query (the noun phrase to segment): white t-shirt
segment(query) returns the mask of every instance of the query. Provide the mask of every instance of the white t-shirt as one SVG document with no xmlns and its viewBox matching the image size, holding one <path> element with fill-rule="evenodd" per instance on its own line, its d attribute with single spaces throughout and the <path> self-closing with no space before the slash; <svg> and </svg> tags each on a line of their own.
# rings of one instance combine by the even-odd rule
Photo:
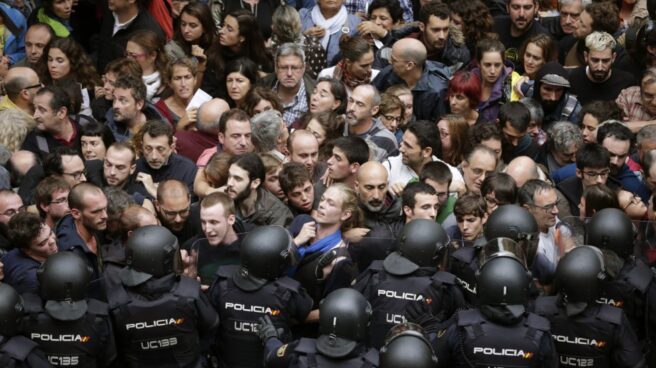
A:
<svg viewBox="0 0 656 368">
<path fill-rule="evenodd" d="M 411 168 L 407 165 L 403 164 L 401 154 L 389 158 L 382 163 L 388 172 L 388 184 L 392 185 L 399 182 L 408 183 L 410 180 L 418 178 L 419 175 Z M 458 169 L 437 158 L 436 156 L 432 156 L 432 161 L 438 161 L 447 165 L 453 177 L 451 182 L 455 182 L 459 181 L 464 183 L 464 178 Z"/>
</svg>

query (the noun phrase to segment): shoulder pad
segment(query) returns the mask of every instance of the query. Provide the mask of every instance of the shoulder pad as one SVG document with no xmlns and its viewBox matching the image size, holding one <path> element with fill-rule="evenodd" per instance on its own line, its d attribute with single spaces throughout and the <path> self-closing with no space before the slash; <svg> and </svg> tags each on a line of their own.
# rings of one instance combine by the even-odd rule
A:
<svg viewBox="0 0 656 368">
<path fill-rule="evenodd" d="M 528 313 L 527 320 L 527 325 L 536 329 L 543 331 L 549 331 L 551 326 L 549 320 L 536 314 L 532 313 Z"/>
<path fill-rule="evenodd" d="M 108 300 L 110 309 L 114 309 L 120 306 L 130 303 L 130 298 L 125 289 L 122 283 L 114 286 L 108 290 Z"/>
<path fill-rule="evenodd" d="M 108 314 L 108 304 L 103 302 L 96 299 L 89 299 L 87 302 L 88 308 L 88 312 L 97 315 L 107 316 Z"/>
<path fill-rule="evenodd" d="M 637 289 L 644 294 L 646 291 L 654 276 L 654 275 L 648 266 L 641 261 L 637 261 L 632 269 L 627 273 L 626 278 L 629 284 Z"/>
<path fill-rule="evenodd" d="M 200 281 L 184 276 L 182 276 L 173 291 L 173 294 L 177 296 L 195 299 L 199 298 L 200 288 Z"/>
<path fill-rule="evenodd" d="M 377 260 L 375 261 L 373 261 L 368 268 L 370 270 L 377 272 L 384 270 L 383 260 Z"/>
<path fill-rule="evenodd" d="M 469 263 L 474 259 L 476 252 L 477 249 L 474 247 L 462 247 L 450 254 L 452 255 L 450 256 L 460 261 L 465 263 Z"/>
<path fill-rule="evenodd" d="M 238 265 L 226 265 L 219 267 L 219 268 L 216 273 L 217 277 L 223 279 L 228 279 L 232 278 L 233 274 L 238 271 L 240 266 Z"/>
<path fill-rule="evenodd" d="M 38 344 L 31 340 L 23 336 L 18 335 L 11 338 L 1 347 L 0 346 L 0 351 L 4 352 L 13 358 L 21 362 L 26 360 L 29 355 L 38 345 Z"/>
<path fill-rule="evenodd" d="M 297 352 L 305 354 L 316 354 L 316 341 L 315 339 L 305 338 L 301 338 L 298 344 L 295 349 L 295 352 Z"/>
<path fill-rule="evenodd" d="M 457 283 L 456 279 L 457 280 L 456 276 L 448 272 L 444 272 L 442 271 L 435 273 L 432 277 L 433 280 L 438 282 L 442 284 L 456 285 Z"/>
<path fill-rule="evenodd" d="M 559 313 L 558 306 L 556 302 L 558 296 L 541 296 L 536 299 L 534 306 L 534 310 L 535 309 L 534 313 L 538 315 L 548 317 L 556 315 Z"/>
<path fill-rule="evenodd" d="M 377 349 L 371 348 L 366 353 L 363 358 L 364 358 L 364 360 L 372 364 L 373 366 L 377 367 L 379 364 L 379 353 Z"/>
<path fill-rule="evenodd" d="M 600 304 L 599 313 L 598 311 L 597 317 L 602 320 L 608 322 L 612 323 L 616 325 L 622 325 L 622 315 L 623 311 L 622 309 L 605 304 Z"/>
<path fill-rule="evenodd" d="M 481 314 L 479 310 L 473 309 L 467 310 L 459 311 L 457 315 L 458 326 L 466 326 L 479 323 L 485 321 Z"/>
<path fill-rule="evenodd" d="M 25 313 L 29 314 L 32 313 L 39 313 L 43 311 L 43 304 L 41 298 L 36 294 L 30 293 L 26 293 L 21 295 L 23 302 Z"/>
<path fill-rule="evenodd" d="M 274 283 L 278 286 L 294 291 L 298 290 L 300 288 L 300 284 L 298 281 L 287 276 L 283 276 L 283 277 L 278 278 Z"/>
</svg>

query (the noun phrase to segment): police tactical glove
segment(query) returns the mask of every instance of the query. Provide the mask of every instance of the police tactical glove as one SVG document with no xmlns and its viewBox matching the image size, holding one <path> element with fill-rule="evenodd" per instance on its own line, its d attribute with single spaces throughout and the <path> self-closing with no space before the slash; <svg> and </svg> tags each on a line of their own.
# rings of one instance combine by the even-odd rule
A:
<svg viewBox="0 0 656 368">
<path fill-rule="evenodd" d="M 276 328 L 271 319 L 268 315 L 259 318 L 259 323 L 258 335 L 264 344 L 268 339 L 273 338 L 280 338 L 284 331 L 282 328 Z"/>
<path fill-rule="evenodd" d="M 440 322 L 436 317 L 432 315 L 429 304 L 423 301 L 418 301 L 414 302 L 410 302 L 406 308 L 406 318 L 408 322 L 415 323 L 421 326 L 424 330 L 426 334 L 438 331 L 440 326 Z"/>
</svg>

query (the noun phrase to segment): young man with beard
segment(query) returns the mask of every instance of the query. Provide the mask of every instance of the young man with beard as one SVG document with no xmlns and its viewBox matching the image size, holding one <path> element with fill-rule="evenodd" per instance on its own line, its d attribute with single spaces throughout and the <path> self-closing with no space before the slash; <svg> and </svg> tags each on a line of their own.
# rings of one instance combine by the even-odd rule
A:
<svg viewBox="0 0 656 368">
<path fill-rule="evenodd" d="M 294 162 L 285 163 L 279 175 L 280 186 L 287 199 L 287 205 L 295 216 L 301 214 L 310 214 L 313 208 L 314 200 L 314 189 L 308 171 L 304 165 Z"/>
<path fill-rule="evenodd" d="M 68 201 L 68 195 L 70 191 L 70 185 L 60 176 L 48 176 L 39 182 L 35 191 L 35 203 L 41 217 L 46 225 L 54 229 L 58 221 L 70 212 Z"/>
<path fill-rule="evenodd" d="M 498 121 L 498 125 L 503 137 L 502 154 L 503 162 L 508 163 L 518 156 L 527 156 L 534 160 L 537 156 L 539 151 L 539 147 L 528 133 L 528 128 L 531 118 L 529 109 L 520 102 L 515 101 L 504 104 L 499 110 Z"/>
<path fill-rule="evenodd" d="M 23 202 L 20 196 L 10 189 L 0 189 L 0 254 L 3 254 L 11 249 L 12 245 L 8 237 L 8 224 L 12 217 L 24 210 Z"/>
<path fill-rule="evenodd" d="M 558 62 L 548 62 L 538 71 L 533 88 L 533 98 L 541 105 L 544 112 L 544 117 L 542 121 L 542 129 L 546 132 L 555 121 L 568 121 L 574 124 L 578 123 L 581 109 L 581 105 L 576 97 L 569 92 L 570 88 L 570 84 L 566 70 Z"/>
<path fill-rule="evenodd" d="M 584 54 L 586 65 L 574 69 L 570 74 L 571 93 L 576 94 L 580 102 L 584 105 L 593 100 L 614 101 L 623 89 L 637 84 L 631 74 L 629 73 L 612 67 L 616 57 L 615 47 L 618 45 L 613 36 L 605 32 L 594 32 L 587 36 L 585 40 L 586 50 Z"/>
<path fill-rule="evenodd" d="M 265 168 L 259 156 L 254 153 L 248 153 L 232 157 L 229 162 L 228 179 L 224 191 L 235 202 L 237 218 L 251 224 L 258 225 L 275 225 L 286 226 L 292 219 L 292 212 L 281 201 L 263 187 L 263 183 L 265 179 Z"/>
<path fill-rule="evenodd" d="M 470 53 L 464 42 L 464 38 L 461 34 L 455 35 L 451 22 L 451 12 L 447 4 L 439 2 L 430 2 L 420 8 L 418 19 L 421 32 L 420 39 L 426 47 L 428 60 L 436 61 L 448 66 L 461 64 L 466 65 L 469 61 L 471 57 Z"/>
<path fill-rule="evenodd" d="M 160 221 L 163 226 L 170 230 L 177 239 L 182 244 L 200 232 L 197 223 L 192 222 L 191 196 L 189 191 L 185 184 L 177 180 L 167 180 L 160 183 L 157 192 L 157 197 L 155 203 L 155 207 Z"/>
<path fill-rule="evenodd" d="M 519 50 L 525 40 L 536 34 L 543 33 L 547 33 L 541 24 L 534 20 L 539 9 L 539 4 L 537 0 L 510 0 L 507 4 L 508 15 L 494 18 L 495 31 L 499 36 L 499 40 L 506 46 L 505 58 L 517 66 L 522 64 L 520 59 Z"/>
</svg>

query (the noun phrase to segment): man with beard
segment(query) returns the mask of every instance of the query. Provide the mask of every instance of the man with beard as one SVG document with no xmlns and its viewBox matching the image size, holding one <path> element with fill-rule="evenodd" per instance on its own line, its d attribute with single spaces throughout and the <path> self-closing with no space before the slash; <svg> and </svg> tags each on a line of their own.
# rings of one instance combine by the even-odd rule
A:
<svg viewBox="0 0 656 368">
<path fill-rule="evenodd" d="M 527 156 L 532 159 L 536 158 L 539 148 L 528 133 L 528 128 L 531 118 L 529 109 L 520 102 L 513 101 L 505 104 L 500 108 L 498 118 L 498 126 L 502 133 L 502 157 L 504 162 L 508 163 L 518 156 Z"/>
<path fill-rule="evenodd" d="M 264 188 L 265 172 L 264 164 L 258 155 L 254 153 L 248 153 L 236 156 L 230 158 L 227 184 L 224 188 L 225 193 L 235 202 L 237 218 L 247 223 L 255 225 L 276 225 L 285 226 L 292 221 L 292 212 L 280 200 Z"/>
<path fill-rule="evenodd" d="M 557 62 L 548 62 L 537 73 L 533 90 L 533 98 L 541 105 L 544 112 L 544 117 L 542 121 L 542 128 L 545 132 L 550 128 L 551 124 L 557 121 L 568 121 L 575 124 L 579 123 L 579 114 L 581 110 L 581 105 L 576 97 L 569 92 L 570 86 L 566 70 Z"/>
<path fill-rule="evenodd" d="M 11 249 L 12 245 L 8 238 L 8 224 L 12 217 L 24 210 L 22 198 L 13 191 L 9 189 L 0 189 L 0 256 Z"/>
<path fill-rule="evenodd" d="M 352 259 L 357 264 L 360 271 L 364 270 L 375 260 L 383 260 L 394 246 L 395 241 L 403 226 L 402 209 L 402 201 L 400 197 L 392 196 L 388 190 L 388 172 L 382 164 L 374 161 L 370 161 L 363 164 L 358 171 L 355 188 L 357 192 L 359 203 L 364 215 L 364 227 L 370 230 L 364 238 L 350 249 Z"/>
<path fill-rule="evenodd" d="M 521 67 L 521 61 L 519 57 L 519 49 L 525 41 L 532 36 L 541 33 L 547 33 L 541 24 L 534 20 L 539 9 L 539 5 L 537 0 L 509 0 L 507 6 L 508 16 L 502 16 L 494 18 L 495 31 L 499 36 L 499 40 L 506 46 L 505 59 L 515 64 L 516 67 Z"/>
<path fill-rule="evenodd" d="M 552 36 L 557 40 L 559 40 L 574 33 L 578 27 L 578 23 L 583 10 L 583 0 L 558 0 L 558 16 L 546 17 L 541 18 L 541 23 L 549 33 Z"/>
<path fill-rule="evenodd" d="M 81 183 L 76 185 L 71 189 L 68 199 L 71 212 L 62 219 L 57 225 L 56 232 L 59 251 L 70 251 L 78 255 L 85 261 L 92 271 L 90 292 L 94 297 L 105 299 L 104 292 L 100 282 L 103 265 L 102 264 L 101 246 L 104 241 L 104 232 L 107 227 L 107 200 L 101 188 L 89 183 Z"/>
<path fill-rule="evenodd" d="M 128 76 L 124 76 L 117 79 L 114 85 L 112 108 L 108 110 L 105 117 L 107 126 L 112 132 L 116 141 L 122 142 L 129 139 L 149 120 L 160 120 L 165 121 L 165 119 L 153 105 L 146 101 L 147 91 L 142 79 L 138 79 Z"/>
<path fill-rule="evenodd" d="M 622 90 L 626 88 L 637 84 L 631 74 L 612 67 L 616 54 L 614 50 L 617 44 L 613 36 L 605 32 L 594 32 L 586 37 L 585 45 L 587 50 L 584 54 L 586 65 L 574 69 L 570 74 L 571 93 L 576 94 L 580 102 L 584 105 L 594 100 L 614 101 Z"/>
<path fill-rule="evenodd" d="M 470 53 L 464 42 L 464 37 L 461 33 L 451 26 L 451 12 L 447 4 L 440 2 L 431 2 L 421 7 L 418 19 L 421 32 L 420 39 L 426 47 L 428 54 L 428 60 L 437 61 L 449 66 L 461 64 L 466 65 L 470 59 Z"/>
<path fill-rule="evenodd" d="M 68 201 L 68 195 L 70 191 L 70 185 L 60 176 L 48 176 L 39 182 L 35 191 L 35 203 L 41 217 L 46 225 L 54 229 L 58 221 L 70 212 Z"/>
<path fill-rule="evenodd" d="M 270 75 L 264 79 L 263 83 L 266 87 L 270 87 L 278 96 L 283 106 L 283 119 L 288 127 L 301 117 L 308 109 L 311 94 L 314 88 L 314 83 L 312 79 L 305 74 L 306 67 L 305 60 L 305 52 L 303 46 L 293 43 L 286 43 L 279 46 L 276 53 L 276 57 L 275 74 Z"/>
<path fill-rule="evenodd" d="M 161 182 L 157 190 L 157 197 L 155 203 L 155 207 L 160 221 L 162 225 L 170 230 L 178 239 L 179 244 L 183 244 L 197 234 L 198 234 L 200 229 L 192 223 L 191 195 L 185 184 L 177 180 L 167 180 Z"/>
</svg>

